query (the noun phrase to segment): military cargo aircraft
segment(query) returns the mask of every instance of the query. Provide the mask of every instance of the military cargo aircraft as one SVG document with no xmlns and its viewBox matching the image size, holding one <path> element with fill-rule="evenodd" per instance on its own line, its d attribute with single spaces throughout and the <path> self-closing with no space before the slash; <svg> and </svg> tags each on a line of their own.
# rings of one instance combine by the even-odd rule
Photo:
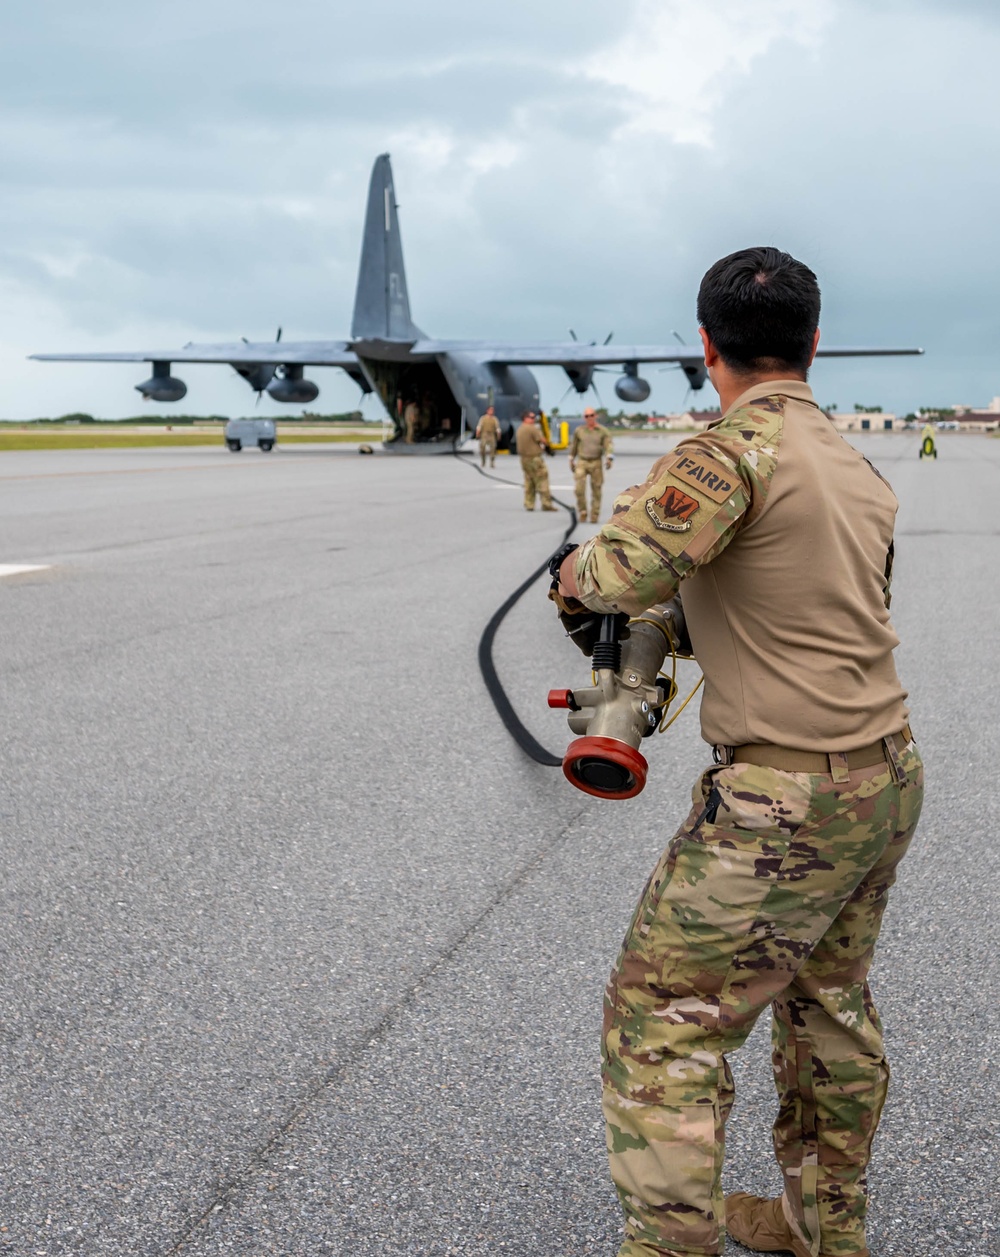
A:
<svg viewBox="0 0 1000 1257">
<path fill-rule="evenodd" d="M 377 158 L 371 175 L 350 340 L 305 342 L 281 341 L 280 330 L 274 342 L 188 345 L 176 350 L 130 352 L 38 354 L 31 357 L 44 361 L 109 362 L 151 362 L 153 375 L 135 388 L 148 400 L 178 402 L 188 392 L 184 382 L 170 373 L 173 363 L 227 363 L 257 392 L 282 403 L 311 404 L 320 388 L 304 376 L 305 367 L 336 367 L 345 371 L 365 393 L 376 393 L 388 416 L 386 445 L 401 452 L 450 452 L 469 435 L 486 406 L 492 403 L 502 428 L 501 448 L 509 447 L 517 422 L 525 409 L 539 410 L 539 388 L 530 366 L 562 367 L 577 394 L 589 391 L 597 368 L 617 366 L 621 373 L 613 388 L 623 402 L 640 403 L 650 395 L 650 385 L 639 375 L 640 364 L 668 363 L 680 367 L 694 391 L 702 388 L 707 379 L 700 346 L 587 344 L 576 341 L 548 343 L 430 339 L 411 320 L 390 158 L 386 153 Z M 819 356 L 833 357 L 917 354 L 918 348 L 820 347 Z"/>
</svg>

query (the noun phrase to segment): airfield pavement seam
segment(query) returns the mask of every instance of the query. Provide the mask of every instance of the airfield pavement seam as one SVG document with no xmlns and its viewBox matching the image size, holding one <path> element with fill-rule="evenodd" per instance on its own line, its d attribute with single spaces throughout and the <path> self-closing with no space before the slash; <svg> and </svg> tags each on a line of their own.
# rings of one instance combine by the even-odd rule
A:
<svg viewBox="0 0 1000 1257">
<path fill-rule="evenodd" d="M 324 1073 L 308 1090 L 286 1119 L 252 1155 L 244 1168 L 222 1183 L 202 1212 L 190 1222 L 165 1252 L 164 1257 L 179 1253 L 196 1232 L 236 1197 L 264 1167 L 275 1151 L 321 1095 L 346 1078 L 348 1071 L 362 1059 L 362 1054 L 385 1036 L 393 1024 L 413 1003 L 424 988 L 515 892 L 541 864 L 543 860 L 563 843 L 587 808 L 582 804 L 550 843 L 545 846 L 508 881 L 469 925 L 406 990 L 403 995 L 374 1027 L 365 1033 L 343 1059 Z M 520 722 L 504 691 L 492 661 L 492 642 L 506 614 L 546 569 L 549 557 L 504 601 L 488 622 L 480 641 L 479 662 L 491 698 L 504 724 L 518 745 L 539 763 L 549 766 L 561 763 L 542 748 Z M 564 545 L 578 524 L 577 512 L 566 503 L 553 499 L 569 513 L 570 523 L 560 543 Z M 489 479 L 502 480 L 471 464 L 478 473 Z M 526 740 L 543 755 L 544 759 L 523 744 Z"/>
<path fill-rule="evenodd" d="M 297 1124 L 306 1116 L 317 1100 L 339 1083 L 345 1083 L 352 1068 L 363 1060 L 363 1055 L 384 1038 L 393 1026 L 409 1009 L 432 979 L 440 973 L 465 944 L 474 938 L 552 853 L 563 845 L 587 809 L 583 804 L 570 816 L 558 833 L 508 880 L 470 923 L 406 989 L 374 1027 L 364 1032 L 338 1063 L 326 1070 L 316 1082 L 309 1087 L 289 1115 L 251 1155 L 243 1169 L 232 1174 L 222 1183 L 200 1213 L 190 1221 L 163 1252 L 162 1257 L 174 1257 L 212 1217 L 225 1209 L 265 1166 Z"/>
</svg>

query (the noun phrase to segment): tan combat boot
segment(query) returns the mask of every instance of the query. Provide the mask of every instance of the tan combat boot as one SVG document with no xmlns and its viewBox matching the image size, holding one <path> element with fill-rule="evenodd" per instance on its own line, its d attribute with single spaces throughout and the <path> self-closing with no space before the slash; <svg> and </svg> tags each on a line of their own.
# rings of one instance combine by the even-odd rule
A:
<svg viewBox="0 0 1000 1257">
<path fill-rule="evenodd" d="M 809 1248 L 794 1235 L 784 1215 L 781 1198 L 766 1199 L 737 1191 L 726 1197 L 726 1228 L 729 1235 L 745 1247 L 757 1252 L 790 1253 L 797 1257 L 811 1257 Z M 870 1257 L 869 1250 L 865 1247 L 850 1257 Z"/>
</svg>

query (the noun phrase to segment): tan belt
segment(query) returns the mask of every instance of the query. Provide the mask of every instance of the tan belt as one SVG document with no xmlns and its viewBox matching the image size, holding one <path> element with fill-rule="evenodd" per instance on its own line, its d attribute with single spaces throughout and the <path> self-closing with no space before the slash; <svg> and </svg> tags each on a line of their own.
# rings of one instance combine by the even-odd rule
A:
<svg viewBox="0 0 1000 1257">
<path fill-rule="evenodd" d="M 732 747 L 721 746 L 715 748 L 717 762 L 724 764 L 745 763 L 773 768 L 781 771 L 826 774 L 835 772 L 845 764 L 849 771 L 873 766 L 890 761 L 885 746 L 886 738 L 871 744 L 845 752 L 814 752 L 768 744 L 748 744 Z M 907 724 L 898 734 L 889 735 L 894 741 L 899 740 L 903 746 L 913 740 L 910 728 Z"/>
</svg>

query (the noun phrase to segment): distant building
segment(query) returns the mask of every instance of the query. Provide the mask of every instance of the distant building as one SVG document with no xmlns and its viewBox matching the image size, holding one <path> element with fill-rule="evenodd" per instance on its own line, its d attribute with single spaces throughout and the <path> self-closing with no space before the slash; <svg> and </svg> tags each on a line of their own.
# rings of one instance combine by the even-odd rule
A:
<svg viewBox="0 0 1000 1257">
<path fill-rule="evenodd" d="M 996 408 L 956 411 L 954 418 L 961 430 L 966 431 L 996 431 L 1000 425 L 1000 407 Z"/>
<path fill-rule="evenodd" d="M 690 424 L 698 428 L 704 428 L 718 421 L 722 416 L 723 412 L 718 409 L 707 409 L 705 410 L 693 410 L 686 412 L 683 417 Z"/>
<path fill-rule="evenodd" d="M 646 430 L 690 430 L 695 425 L 689 414 L 674 413 L 663 415 L 649 415 L 644 426 Z"/>
<path fill-rule="evenodd" d="M 987 406 L 977 408 L 962 404 L 956 404 L 952 406 L 952 416 L 948 417 L 963 431 L 992 431 L 1000 429 L 1000 396 L 995 396 Z"/>
<path fill-rule="evenodd" d="M 886 412 L 847 412 L 827 411 L 828 416 L 836 429 L 842 432 L 895 431 L 904 429 L 905 424 L 904 419 L 894 414 Z"/>
</svg>

